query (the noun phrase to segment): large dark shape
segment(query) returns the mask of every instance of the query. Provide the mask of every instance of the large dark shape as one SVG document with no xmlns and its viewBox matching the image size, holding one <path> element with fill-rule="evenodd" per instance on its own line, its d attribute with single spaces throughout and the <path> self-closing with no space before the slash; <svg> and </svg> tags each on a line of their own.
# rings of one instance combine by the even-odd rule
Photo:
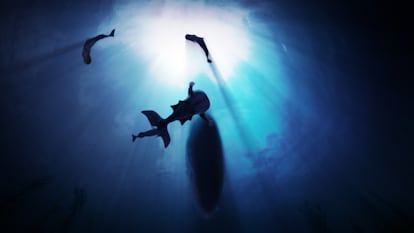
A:
<svg viewBox="0 0 414 233">
<path fill-rule="evenodd" d="M 194 195 L 196 199 L 199 208 L 205 217 L 210 217 L 217 207 L 220 197 L 223 184 L 224 174 L 224 158 L 222 144 L 218 129 L 215 124 L 211 125 L 204 121 L 197 119 L 191 127 L 189 138 L 187 142 L 187 152 L 186 156 L 187 160 L 187 167 L 190 180 Z M 212 119 L 210 115 L 208 119 Z"/>
</svg>

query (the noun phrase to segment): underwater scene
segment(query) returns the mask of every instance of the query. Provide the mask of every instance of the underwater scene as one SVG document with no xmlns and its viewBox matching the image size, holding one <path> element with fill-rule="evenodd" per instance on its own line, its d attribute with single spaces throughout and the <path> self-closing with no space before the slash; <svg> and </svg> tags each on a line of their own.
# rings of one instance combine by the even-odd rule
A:
<svg viewBox="0 0 414 233">
<path fill-rule="evenodd" d="M 414 120 L 412 54 L 403 6 L 394 6 L 371 1 L 305 1 L 297 0 L 231 1 L 215 0 L 193 1 L 151 0 L 29 1 L 1 2 L 0 71 L 1 114 L 0 127 L 0 232 L 61 232 L 68 233 L 109 232 L 217 232 L 402 233 L 414 232 Z"/>
</svg>

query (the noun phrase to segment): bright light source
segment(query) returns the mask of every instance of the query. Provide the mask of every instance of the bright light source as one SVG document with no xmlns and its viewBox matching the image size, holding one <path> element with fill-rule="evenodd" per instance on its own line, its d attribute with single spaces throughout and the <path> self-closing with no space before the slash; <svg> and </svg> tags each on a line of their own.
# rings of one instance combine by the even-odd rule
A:
<svg viewBox="0 0 414 233">
<path fill-rule="evenodd" d="M 185 34 L 194 34 L 204 38 L 213 60 L 220 69 L 225 80 L 232 75 L 234 69 L 238 62 L 247 59 L 250 46 L 250 40 L 242 20 L 247 14 L 236 8 L 225 8 L 212 7 L 199 3 L 166 3 L 162 4 L 152 4 L 138 8 L 127 6 L 118 10 L 116 24 L 120 26 L 118 32 L 118 39 L 137 52 L 137 55 L 145 61 L 149 67 L 149 72 L 153 78 L 161 83 L 182 85 L 192 79 L 198 74 L 203 72 L 211 74 L 204 52 L 197 44 L 185 40 Z"/>
</svg>

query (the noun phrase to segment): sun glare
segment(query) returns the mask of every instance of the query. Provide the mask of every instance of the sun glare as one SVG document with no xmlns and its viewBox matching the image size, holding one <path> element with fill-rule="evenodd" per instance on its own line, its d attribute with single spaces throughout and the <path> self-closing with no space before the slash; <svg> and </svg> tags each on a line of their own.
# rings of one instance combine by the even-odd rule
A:
<svg viewBox="0 0 414 233">
<path fill-rule="evenodd" d="M 185 34 L 193 34 L 204 38 L 213 61 L 220 70 L 225 81 L 231 76 L 237 63 L 248 58 L 250 45 L 249 35 L 243 23 L 243 18 L 247 15 L 238 8 L 225 8 L 212 7 L 199 3 L 188 3 L 184 4 L 173 3 L 147 5 L 148 7 L 119 9 L 118 14 L 122 16 L 126 22 L 121 23 L 124 31 L 120 35 L 120 40 L 137 53 L 147 65 L 150 73 L 157 81 L 170 85 L 174 84 L 181 85 L 203 72 L 211 76 L 211 72 L 203 51 L 198 45 L 185 39 Z"/>
</svg>

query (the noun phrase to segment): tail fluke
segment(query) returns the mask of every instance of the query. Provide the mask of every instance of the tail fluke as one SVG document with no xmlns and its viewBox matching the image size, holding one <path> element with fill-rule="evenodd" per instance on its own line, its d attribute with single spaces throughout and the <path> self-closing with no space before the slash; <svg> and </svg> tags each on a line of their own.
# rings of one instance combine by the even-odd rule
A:
<svg viewBox="0 0 414 233">
<path fill-rule="evenodd" d="M 109 35 L 109 36 L 114 37 L 115 31 L 115 29 L 113 29 Z"/>
<path fill-rule="evenodd" d="M 132 142 L 134 142 L 138 136 L 134 135 L 132 135 Z"/>
<path fill-rule="evenodd" d="M 169 145 L 170 141 L 170 137 L 168 132 L 167 127 L 165 127 L 161 129 L 160 129 L 159 133 L 160 132 L 159 136 L 162 138 L 164 145 L 165 148 Z"/>
<path fill-rule="evenodd" d="M 156 126 L 158 127 L 163 119 L 154 111 L 142 111 L 143 114 L 147 117 L 149 121 L 152 126 Z"/>
<path fill-rule="evenodd" d="M 162 125 L 163 119 L 154 111 L 142 111 L 142 112 L 148 119 L 151 125 L 157 127 L 156 129 L 150 130 L 146 132 L 141 133 L 137 136 L 149 136 L 156 135 L 161 137 L 163 141 L 165 148 L 169 145 L 170 141 L 170 137 L 167 129 L 167 125 Z"/>
</svg>

